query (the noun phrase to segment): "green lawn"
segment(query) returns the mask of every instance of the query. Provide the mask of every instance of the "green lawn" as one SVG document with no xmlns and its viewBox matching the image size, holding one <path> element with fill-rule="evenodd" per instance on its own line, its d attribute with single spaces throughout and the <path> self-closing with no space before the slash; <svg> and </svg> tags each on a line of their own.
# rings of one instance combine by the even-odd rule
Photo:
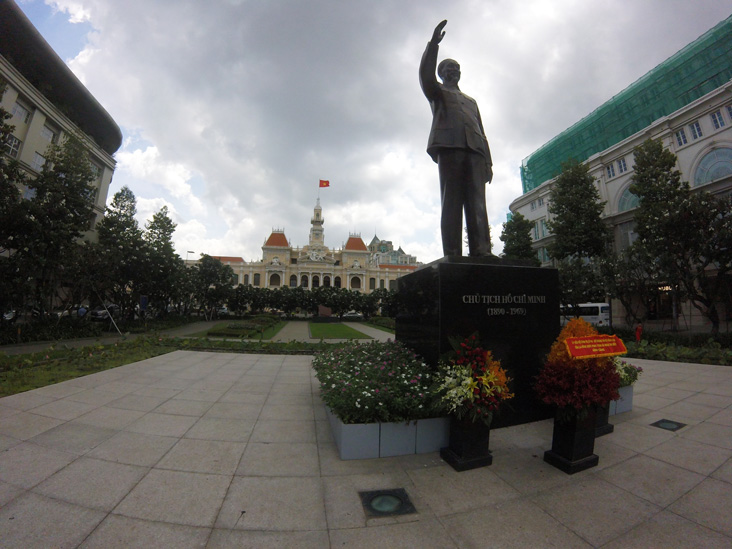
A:
<svg viewBox="0 0 732 549">
<path fill-rule="evenodd" d="M 309 323 L 309 329 L 312 338 L 319 339 L 372 339 L 371 337 L 343 324 L 337 323 Z"/>
<path fill-rule="evenodd" d="M 230 320 L 218 323 L 213 328 L 192 334 L 187 337 L 214 337 L 237 338 L 245 337 L 248 339 L 260 340 L 260 334 L 251 335 L 251 329 L 226 329 L 232 325 L 242 324 L 235 320 Z M 276 324 L 264 330 L 261 339 L 270 339 L 280 331 L 287 323 L 286 321 L 278 321 Z"/>
</svg>

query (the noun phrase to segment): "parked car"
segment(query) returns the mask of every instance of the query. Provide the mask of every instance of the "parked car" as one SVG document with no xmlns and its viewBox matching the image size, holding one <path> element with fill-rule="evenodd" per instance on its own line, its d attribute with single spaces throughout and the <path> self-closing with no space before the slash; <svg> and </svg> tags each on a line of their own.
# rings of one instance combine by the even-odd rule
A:
<svg viewBox="0 0 732 549">
<path fill-rule="evenodd" d="M 110 316 L 114 317 L 118 316 L 120 311 L 120 307 L 114 304 L 109 304 L 105 307 L 99 306 L 90 311 L 89 315 L 91 320 L 96 321 L 101 321 L 108 320 Z"/>
<path fill-rule="evenodd" d="M 2 318 L 3 322 L 6 323 L 13 324 L 17 320 L 18 314 L 16 310 L 10 310 L 3 313 Z"/>
<path fill-rule="evenodd" d="M 362 314 L 355 311 L 349 311 L 342 316 L 343 320 L 363 320 L 363 316 Z"/>
</svg>

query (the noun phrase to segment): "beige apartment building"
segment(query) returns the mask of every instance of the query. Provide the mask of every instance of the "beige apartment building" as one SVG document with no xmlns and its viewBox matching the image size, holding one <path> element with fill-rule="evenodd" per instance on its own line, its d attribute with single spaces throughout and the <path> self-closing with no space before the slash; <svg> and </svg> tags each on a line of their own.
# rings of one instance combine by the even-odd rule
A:
<svg viewBox="0 0 732 549">
<path fill-rule="evenodd" d="M 103 215 L 115 165 L 113 155 L 122 143 L 122 134 L 117 124 L 46 42 L 14 2 L 2 0 L 0 4 L 0 80 L 6 87 L 0 103 L 13 117 L 7 122 L 16 127 L 1 153 L 18 160 L 23 168 L 32 175 L 38 173 L 44 164 L 46 151 L 49 145 L 61 142 L 65 135 L 77 135 L 86 146 L 95 176 L 94 210 L 89 228 L 93 229 L 96 223 Z"/>
<path fill-rule="evenodd" d="M 665 147 L 678 157 L 677 169 L 693 189 L 703 189 L 719 196 L 728 196 L 732 191 L 732 51 L 732 15 L 665 61 L 584 118 L 548 142 L 524 160 L 521 167 L 523 194 L 511 203 L 510 212 L 520 213 L 533 223 L 533 246 L 543 266 L 553 265 L 546 248 L 552 239 L 547 224 L 551 217 L 548 211 L 551 189 L 563 161 L 573 158 L 586 164 L 595 180 L 601 199 L 605 203 L 604 218 L 613 230 L 615 251 L 619 251 L 631 245 L 636 237 L 633 218 L 639 199 L 629 190 L 634 168 L 634 149 L 647 139 L 660 139 Z M 695 329 L 706 329 L 710 325 L 690 303 L 684 303 L 681 312 L 681 325 Z M 653 322 L 661 328 L 670 326 L 671 298 L 661 290 L 657 303 L 649 305 L 659 312 Z M 732 296 L 721 304 L 722 329 L 729 328 L 732 317 Z M 625 313 L 618 301 L 612 304 L 614 320 L 621 321 Z"/>
</svg>

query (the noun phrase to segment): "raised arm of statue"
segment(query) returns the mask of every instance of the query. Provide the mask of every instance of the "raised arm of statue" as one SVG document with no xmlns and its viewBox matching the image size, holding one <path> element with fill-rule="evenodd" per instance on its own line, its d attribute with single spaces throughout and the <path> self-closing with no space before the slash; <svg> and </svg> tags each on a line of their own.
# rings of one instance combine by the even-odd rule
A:
<svg viewBox="0 0 732 549">
<path fill-rule="evenodd" d="M 436 45 L 440 43 L 446 34 L 443 30 L 447 23 L 447 20 L 444 20 L 438 24 L 435 29 L 432 36 L 431 43 Z"/>
</svg>

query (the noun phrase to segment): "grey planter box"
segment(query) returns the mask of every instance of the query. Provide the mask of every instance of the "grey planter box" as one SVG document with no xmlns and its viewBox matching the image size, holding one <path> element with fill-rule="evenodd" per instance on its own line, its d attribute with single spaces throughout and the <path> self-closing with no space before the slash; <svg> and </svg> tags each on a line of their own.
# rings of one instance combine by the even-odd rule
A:
<svg viewBox="0 0 732 549">
<path fill-rule="evenodd" d="M 633 385 L 621 387 L 618 390 L 620 397 L 618 400 L 610 402 L 609 411 L 609 415 L 614 415 L 630 411 L 632 410 L 633 402 Z"/>
<path fill-rule="evenodd" d="M 433 418 L 404 423 L 344 424 L 326 407 L 326 411 L 340 456 L 342 460 L 365 459 L 434 452 L 449 444 L 449 418 Z"/>
</svg>

